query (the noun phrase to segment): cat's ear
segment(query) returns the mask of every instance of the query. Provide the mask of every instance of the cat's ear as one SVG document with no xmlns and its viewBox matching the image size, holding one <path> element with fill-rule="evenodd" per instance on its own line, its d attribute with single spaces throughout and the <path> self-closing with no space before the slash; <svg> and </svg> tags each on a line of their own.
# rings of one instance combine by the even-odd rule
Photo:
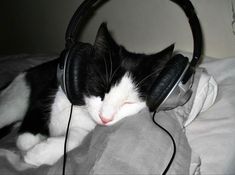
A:
<svg viewBox="0 0 235 175">
<path fill-rule="evenodd" d="M 173 58 L 174 50 L 174 44 L 171 45 L 159 52 L 158 53 L 147 56 L 148 60 L 149 59 L 148 63 L 145 64 L 148 64 L 148 67 L 152 67 L 152 72 L 153 70 L 156 74 L 156 75 L 160 73 L 164 68 L 169 60 L 172 58 Z"/>
<path fill-rule="evenodd" d="M 95 50 L 99 52 L 99 53 L 108 52 L 115 50 L 116 50 L 120 47 L 118 45 L 112 37 L 108 30 L 107 25 L 106 23 L 102 23 L 100 26 L 98 31 L 96 37 L 94 45 Z"/>
<path fill-rule="evenodd" d="M 155 54 L 150 55 L 150 57 L 154 58 L 158 58 L 161 59 L 161 62 L 167 62 L 172 58 L 174 50 L 174 44 L 172 44 L 163 50 Z"/>
<path fill-rule="evenodd" d="M 161 71 L 165 66 L 169 60 L 173 57 L 174 49 L 174 44 L 173 44 L 171 45 L 159 52 L 155 54 L 149 55 L 148 58 L 150 58 L 150 64 L 155 65 L 154 68 L 154 72 L 156 68 L 159 71 Z"/>
</svg>

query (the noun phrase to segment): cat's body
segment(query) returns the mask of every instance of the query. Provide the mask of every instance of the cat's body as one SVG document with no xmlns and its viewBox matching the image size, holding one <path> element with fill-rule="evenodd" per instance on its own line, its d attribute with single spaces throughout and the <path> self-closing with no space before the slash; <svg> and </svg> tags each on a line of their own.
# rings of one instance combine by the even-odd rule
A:
<svg viewBox="0 0 235 175">
<path fill-rule="evenodd" d="M 98 32 L 94 46 L 94 51 L 88 59 L 87 57 L 86 78 L 84 85 L 83 100 L 84 104 L 80 106 L 74 106 L 67 145 L 69 150 L 79 146 L 88 133 L 94 129 L 97 124 L 109 126 L 116 123 L 123 118 L 137 113 L 146 106 L 145 99 L 152 82 L 157 77 L 167 61 L 172 57 L 173 45 L 157 54 L 149 55 L 131 53 L 127 51 L 122 47 L 116 44 L 109 34 L 105 25 L 103 23 Z M 56 75 L 58 60 L 53 60 L 22 73 L 4 90 L 0 93 L 0 128 L 17 121 L 22 121 L 19 132 L 19 135 L 16 143 L 18 147 L 23 153 L 24 159 L 27 163 L 39 166 L 43 164 L 54 164 L 63 154 L 65 135 L 69 117 L 71 105 L 57 81 Z"/>
</svg>

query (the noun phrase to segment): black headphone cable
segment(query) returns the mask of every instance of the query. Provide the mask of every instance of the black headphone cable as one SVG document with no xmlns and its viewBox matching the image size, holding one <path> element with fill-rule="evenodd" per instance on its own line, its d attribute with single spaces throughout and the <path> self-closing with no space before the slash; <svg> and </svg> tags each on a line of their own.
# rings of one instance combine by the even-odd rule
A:
<svg viewBox="0 0 235 175">
<path fill-rule="evenodd" d="M 63 162 L 63 164 L 62 175 L 65 175 L 66 164 L 67 156 L 67 142 L 69 133 L 69 129 L 71 121 L 73 109 L 73 104 L 71 104 L 70 113 L 68 122 L 65 136 L 64 147 Z"/>
<path fill-rule="evenodd" d="M 166 173 L 167 173 L 169 169 L 172 164 L 175 157 L 176 151 L 176 145 L 175 141 L 173 137 L 170 133 L 169 131 L 168 131 L 163 127 L 156 122 L 154 118 L 156 114 L 156 111 L 155 111 L 152 116 L 152 121 L 159 127 L 164 131 L 165 131 L 166 134 L 171 138 L 173 145 L 173 153 L 171 158 L 166 168 L 163 172 L 162 175 L 166 175 Z"/>
</svg>

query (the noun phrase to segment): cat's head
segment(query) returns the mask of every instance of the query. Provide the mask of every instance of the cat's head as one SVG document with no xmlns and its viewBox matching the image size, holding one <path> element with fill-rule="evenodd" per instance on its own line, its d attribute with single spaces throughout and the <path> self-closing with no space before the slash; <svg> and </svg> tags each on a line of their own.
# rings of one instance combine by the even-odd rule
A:
<svg viewBox="0 0 235 175">
<path fill-rule="evenodd" d="M 94 45 L 94 57 L 88 60 L 87 78 L 85 92 L 85 100 L 86 106 L 91 116 L 98 124 L 107 125 L 112 125 L 123 118 L 137 113 L 146 106 L 146 97 L 151 86 L 154 80 L 158 77 L 160 72 L 172 56 L 174 46 L 172 45 L 163 50 L 158 53 L 149 55 L 129 52 L 123 47 L 117 44 L 110 34 L 105 23 L 103 23 L 100 27 L 98 31 Z"/>
</svg>

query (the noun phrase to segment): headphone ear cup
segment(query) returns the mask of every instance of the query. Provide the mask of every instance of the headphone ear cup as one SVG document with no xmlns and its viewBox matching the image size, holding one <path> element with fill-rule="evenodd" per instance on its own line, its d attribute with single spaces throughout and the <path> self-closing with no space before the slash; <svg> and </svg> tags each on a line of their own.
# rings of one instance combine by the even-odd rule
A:
<svg viewBox="0 0 235 175">
<path fill-rule="evenodd" d="M 179 55 L 176 55 L 168 61 L 164 68 L 156 79 L 153 83 L 151 87 L 147 96 L 147 105 L 149 108 L 151 112 L 155 111 L 162 103 L 163 102 L 179 80 L 184 71 L 188 64 L 188 58 L 187 58 L 182 55 L 178 54 Z"/>
<path fill-rule="evenodd" d="M 72 104 L 77 105 L 84 105 L 85 103 L 83 97 L 84 87 L 85 89 L 86 72 L 87 60 L 91 55 L 92 50 L 92 46 L 90 44 L 78 43 L 77 42 L 68 52 L 68 54 L 67 59 L 65 65 L 64 77 L 66 93 L 68 98 Z"/>
</svg>

